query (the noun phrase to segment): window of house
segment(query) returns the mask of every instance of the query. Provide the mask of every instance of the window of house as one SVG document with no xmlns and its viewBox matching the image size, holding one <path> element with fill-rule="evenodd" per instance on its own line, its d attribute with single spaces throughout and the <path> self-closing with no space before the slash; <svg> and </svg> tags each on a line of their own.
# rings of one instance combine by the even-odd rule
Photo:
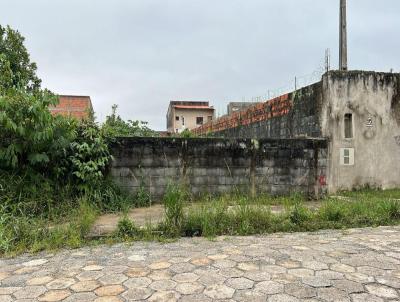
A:
<svg viewBox="0 0 400 302">
<path fill-rule="evenodd" d="M 209 121 L 207 122 L 211 122 L 213 119 L 213 117 L 212 116 L 208 116 L 207 120 Z"/>
<path fill-rule="evenodd" d="M 354 164 L 354 148 L 342 148 L 340 151 L 340 164 L 346 166 L 353 166 Z"/>
<path fill-rule="evenodd" d="M 203 123 L 203 117 L 196 117 L 196 124 L 198 125 L 202 125 Z"/>
<path fill-rule="evenodd" d="M 353 117 L 351 113 L 344 115 L 344 136 L 346 139 L 350 139 L 353 138 Z"/>
<path fill-rule="evenodd" d="M 343 156 L 344 161 L 344 165 L 349 165 L 350 161 L 350 150 L 348 149 L 344 149 Z"/>
<path fill-rule="evenodd" d="M 179 116 L 177 116 L 175 117 L 176 121 L 179 121 L 180 117 L 179 119 Z"/>
<path fill-rule="evenodd" d="M 182 125 L 185 125 L 185 119 L 182 115 Z"/>
</svg>

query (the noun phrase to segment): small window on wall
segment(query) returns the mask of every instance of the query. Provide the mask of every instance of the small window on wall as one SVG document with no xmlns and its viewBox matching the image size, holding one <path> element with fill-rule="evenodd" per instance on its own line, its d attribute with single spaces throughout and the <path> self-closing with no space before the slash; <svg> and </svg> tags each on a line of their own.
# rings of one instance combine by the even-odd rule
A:
<svg viewBox="0 0 400 302">
<path fill-rule="evenodd" d="M 344 136 L 346 139 L 350 139 L 353 138 L 353 117 L 351 113 L 344 115 Z"/>
<path fill-rule="evenodd" d="M 182 115 L 182 125 L 185 125 L 185 119 Z"/>
<path fill-rule="evenodd" d="M 179 121 L 180 120 L 179 116 L 177 116 L 175 117 L 176 121 Z"/>
<path fill-rule="evenodd" d="M 341 148 L 340 151 L 340 164 L 344 166 L 353 166 L 354 164 L 354 148 Z"/>
<path fill-rule="evenodd" d="M 196 117 L 196 124 L 198 125 L 202 125 L 203 123 L 203 117 Z"/>
</svg>

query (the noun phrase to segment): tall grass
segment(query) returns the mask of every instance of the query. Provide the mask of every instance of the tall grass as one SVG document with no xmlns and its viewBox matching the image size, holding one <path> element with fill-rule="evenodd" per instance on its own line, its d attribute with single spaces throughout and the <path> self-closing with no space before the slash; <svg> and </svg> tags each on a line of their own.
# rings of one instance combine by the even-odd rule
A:
<svg viewBox="0 0 400 302">
<path fill-rule="evenodd" d="M 400 201 L 384 199 L 362 199 L 352 202 L 328 198 L 323 201 L 321 207 L 317 209 L 309 209 L 299 196 L 283 198 L 281 202 L 285 205 L 283 213 L 272 214 L 269 206 L 263 203 L 259 204 L 253 203 L 244 197 L 228 202 L 223 198 L 217 199 L 212 202 L 190 208 L 183 221 L 181 233 L 186 236 L 244 235 L 282 232 L 313 231 L 323 229 L 331 229 L 400 224 Z"/>
<path fill-rule="evenodd" d="M 11 173 L 0 170 L 0 254 L 13 253 L 28 251 L 34 252 L 44 249 L 55 249 L 63 247 L 78 247 L 86 242 L 86 236 L 99 213 L 120 211 L 135 206 L 135 200 L 123 192 L 111 182 L 106 180 L 86 192 L 78 192 L 75 187 L 67 184 L 61 185 L 39 174 L 24 173 L 24 175 Z"/>
<path fill-rule="evenodd" d="M 311 208 L 307 206 L 306 199 L 300 195 L 295 195 L 279 198 L 263 196 L 256 199 L 237 194 L 220 196 L 216 198 L 203 197 L 202 202 L 192 204 L 185 208 L 186 193 L 182 188 L 175 186 L 170 186 L 164 199 L 165 209 L 165 221 L 159 225 L 146 227 L 146 233 L 142 230 L 138 232 L 136 227 L 132 227 L 131 222 L 123 221 L 119 229 L 119 237 L 123 237 L 122 234 L 127 233 L 130 238 L 142 239 L 167 238 L 181 236 L 191 237 L 196 236 L 212 237 L 220 235 L 247 235 L 283 232 L 315 231 L 322 229 L 336 229 L 400 224 L 400 201 L 379 192 L 375 194 L 371 192 L 358 194 L 352 193 L 354 200 L 345 200 L 332 197 L 325 198 L 318 208 Z M 283 211 L 279 213 L 272 213 L 270 205 L 281 204 Z"/>
<path fill-rule="evenodd" d="M 167 188 L 164 198 L 165 218 L 165 228 L 168 233 L 173 236 L 179 235 L 181 229 L 184 216 L 183 210 L 184 208 L 185 198 L 187 194 L 184 188 L 180 186 L 170 184 Z"/>
<path fill-rule="evenodd" d="M 45 217 L 38 217 L 36 218 L 24 216 L 14 216 L 8 213 L 0 213 L 0 249 L 0 254 L 26 252 L 24 251 L 35 252 L 46 249 L 58 249 L 64 247 L 76 248 L 82 245 L 85 241 L 85 237 L 97 216 L 98 211 L 85 200 L 81 200 L 77 208 L 71 209 L 71 213 L 66 213 L 63 221 L 52 222 Z"/>
</svg>

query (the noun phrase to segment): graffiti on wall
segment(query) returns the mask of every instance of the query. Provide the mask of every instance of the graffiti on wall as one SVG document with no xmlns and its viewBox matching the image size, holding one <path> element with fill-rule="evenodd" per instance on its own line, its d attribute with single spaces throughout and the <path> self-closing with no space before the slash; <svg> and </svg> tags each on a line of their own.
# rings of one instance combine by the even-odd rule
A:
<svg viewBox="0 0 400 302">
<path fill-rule="evenodd" d="M 321 175 L 318 177 L 318 181 L 320 185 L 321 186 L 326 186 L 327 184 L 327 180 L 325 175 Z"/>
</svg>

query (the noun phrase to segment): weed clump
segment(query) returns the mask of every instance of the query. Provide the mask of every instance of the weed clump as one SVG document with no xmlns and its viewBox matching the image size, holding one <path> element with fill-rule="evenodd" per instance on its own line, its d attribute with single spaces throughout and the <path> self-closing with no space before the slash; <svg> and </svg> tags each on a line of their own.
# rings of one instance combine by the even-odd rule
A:
<svg viewBox="0 0 400 302">
<path fill-rule="evenodd" d="M 126 216 L 125 216 L 118 222 L 117 231 L 117 236 L 127 239 L 128 238 L 132 238 L 136 236 L 138 236 L 139 232 L 138 228 L 137 228 L 132 220 L 131 220 Z"/>
<path fill-rule="evenodd" d="M 173 236 L 176 236 L 180 235 L 182 224 L 184 217 L 184 206 L 185 198 L 187 194 L 182 186 L 178 186 L 170 184 L 167 188 L 164 198 L 165 216 L 165 228 L 167 233 Z"/>
</svg>

